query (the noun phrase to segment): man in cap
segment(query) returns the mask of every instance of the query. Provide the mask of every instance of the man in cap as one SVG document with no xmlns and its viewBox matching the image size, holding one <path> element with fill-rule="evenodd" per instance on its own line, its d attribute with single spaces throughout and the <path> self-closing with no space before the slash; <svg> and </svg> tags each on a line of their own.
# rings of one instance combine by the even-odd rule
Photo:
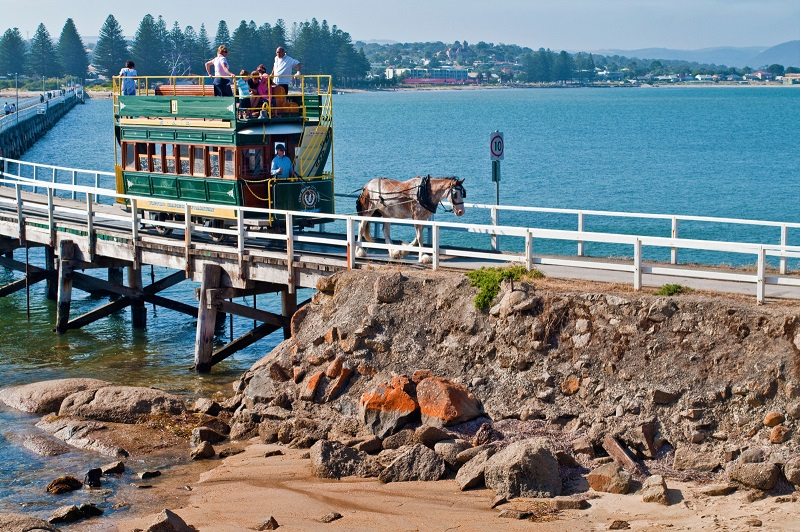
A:
<svg viewBox="0 0 800 532">
<path fill-rule="evenodd" d="M 275 148 L 277 154 L 273 157 L 271 167 L 271 175 L 281 178 L 290 178 L 293 174 L 293 169 L 291 160 L 285 155 L 285 147 L 283 143 L 278 143 Z"/>
</svg>

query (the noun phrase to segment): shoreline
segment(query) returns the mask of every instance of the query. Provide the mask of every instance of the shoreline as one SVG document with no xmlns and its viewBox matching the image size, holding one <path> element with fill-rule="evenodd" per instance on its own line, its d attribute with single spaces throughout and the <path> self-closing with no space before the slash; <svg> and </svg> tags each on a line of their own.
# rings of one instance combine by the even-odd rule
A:
<svg viewBox="0 0 800 532">
<path fill-rule="evenodd" d="M 617 494 L 589 491 L 579 498 L 588 501 L 588 509 L 553 510 L 548 499 L 519 498 L 492 508 L 493 492 L 485 488 L 460 491 L 452 478 L 433 482 L 401 482 L 384 484 L 375 479 L 349 477 L 338 480 L 314 478 L 304 450 L 259 443 L 256 438 L 247 442 L 244 453 L 218 461 L 217 466 L 190 480 L 171 479 L 154 486 L 147 494 L 180 516 L 189 525 L 220 532 L 256 529 L 272 515 L 283 531 L 329 529 L 331 525 L 321 521 L 323 517 L 334 512 L 341 514 L 336 526 L 350 531 L 395 530 L 490 530 L 496 528 L 553 532 L 569 529 L 606 529 L 615 520 L 626 520 L 632 529 L 651 529 L 694 530 L 706 527 L 747 527 L 747 522 L 762 521 L 771 529 L 790 529 L 794 522 L 793 513 L 785 511 L 792 497 L 748 501 L 749 491 L 744 489 L 730 496 L 715 497 L 702 494 L 700 483 L 667 480 L 670 505 L 643 502 L 640 494 Z M 134 532 L 148 527 L 161 509 L 154 509 L 150 514 L 140 513 L 104 523 L 102 518 L 73 526 L 72 530 Z M 502 510 L 539 513 L 539 519 L 511 519 L 498 517 Z M 563 496 L 557 500 L 576 500 L 576 496 Z M 264 457 L 270 452 L 281 451 L 282 455 Z M 181 483 L 189 485 L 190 491 L 181 488 Z"/>
</svg>

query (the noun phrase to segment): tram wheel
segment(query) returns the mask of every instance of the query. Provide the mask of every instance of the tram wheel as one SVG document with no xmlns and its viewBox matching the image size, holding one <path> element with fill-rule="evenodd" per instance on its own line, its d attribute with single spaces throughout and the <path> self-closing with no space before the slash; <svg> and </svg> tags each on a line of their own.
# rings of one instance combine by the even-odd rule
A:
<svg viewBox="0 0 800 532">
<path fill-rule="evenodd" d="M 169 235 L 173 233 L 173 228 L 166 227 L 159 225 L 154 225 L 153 227 L 158 234 L 165 236 Z M 163 222 L 168 220 L 168 216 L 164 213 L 150 213 L 150 219 L 159 221 Z"/>
<path fill-rule="evenodd" d="M 225 241 L 228 235 L 216 233 L 210 233 L 211 240 L 216 243 L 220 243 Z M 223 229 L 225 224 L 223 220 L 219 219 L 213 219 L 211 222 L 211 227 L 215 229 Z"/>
</svg>

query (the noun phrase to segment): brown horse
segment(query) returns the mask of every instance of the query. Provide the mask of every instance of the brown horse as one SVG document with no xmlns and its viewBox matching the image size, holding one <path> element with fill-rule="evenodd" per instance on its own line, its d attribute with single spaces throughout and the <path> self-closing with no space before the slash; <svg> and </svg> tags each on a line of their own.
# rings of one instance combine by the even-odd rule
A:
<svg viewBox="0 0 800 532">
<path fill-rule="evenodd" d="M 452 177 L 416 177 L 403 182 L 387 178 L 375 178 L 365 185 L 356 203 L 358 214 L 365 217 L 378 216 L 392 218 L 407 218 L 415 220 L 428 220 L 435 213 L 442 198 L 448 197 L 456 216 L 461 216 L 464 212 L 464 199 L 466 195 L 462 180 Z M 369 235 L 369 219 L 360 222 L 358 241 L 374 242 Z M 415 225 L 416 237 L 409 245 L 418 247 L 422 242 L 423 225 Z M 390 224 L 384 222 L 383 231 L 386 244 L 391 244 Z M 401 258 L 408 253 L 390 249 L 390 258 Z M 420 252 L 419 261 L 423 263 L 431 262 L 431 256 Z M 366 254 L 363 248 L 357 247 L 356 256 L 363 258 Z"/>
</svg>

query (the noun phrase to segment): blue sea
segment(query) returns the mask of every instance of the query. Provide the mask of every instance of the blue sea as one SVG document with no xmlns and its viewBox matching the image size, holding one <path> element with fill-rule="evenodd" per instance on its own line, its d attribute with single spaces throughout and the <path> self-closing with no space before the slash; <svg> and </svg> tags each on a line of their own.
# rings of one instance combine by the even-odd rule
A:
<svg viewBox="0 0 800 532">
<path fill-rule="evenodd" d="M 489 156 L 490 133 L 501 130 L 505 137 L 505 159 L 501 162 L 500 203 L 509 205 L 726 217 L 800 222 L 797 197 L 800 186 L 800 161 L 797 148 L 800 135 L 800 88 L 697 87 L 392 91 L 341 94 L 334 97 L 334 156 L 337 193 L 353 193 L 375 176 L 403 179 L 423 175 L 464 177 L 469 202 L 493 204 L 496 200 Z M 54 378 L 85 376 L 133 385 L 154 386 L 190 397 L 229 389 L 230 382 L 283 339 L 276 333 L 214 367 L 209 376 L 192 373 L 195 321 L 163 308 L 148 307 L 148 330 L 133 331 L 126 311 L 60 336 L 52 332 L 56 312 L 55 303 L 45 299 L 43 283 L 31 287 L 29 320 L 24 291 L 0 300 L 0 326 L 4 332 L 0 356 L 0 387 Z M 42 489 L 55 475 L 67 473 L 79 476 L 106 460 L 77 451 L 59 459 L 42 459 L 16 446 L 35 418 L 0 408 L 0 511 L 25 511 L 44 517 L 68 499 L 47 496 Z M 27 161 L 113 172 L 114 139 L 111 101 L 91 100 L 75 108 L 23 157 Z M 683 223 L 681 237 L 778 242 L 778 229 Z M 587 217 L 586 230 L 669 235 L 669 221 L 615 220 Z M 575 216 L 530 214 L 503 217 L 500 221 L 576 230 Z M 97 307 L 102 300 L 77 292 L 73 296 L 73 316 Z M 182 282 L 164 295 L 194 304 L 192 292 Z M 253 324 L 249 320 L 233 321 L 233 337 L 239 337 Z M 488 223 L 487 213 L 470 210 L 463 220 Z M 338 198 L 337 212 L 353 212 L 353 198 Z M 17 273 L 0 269 L 0 286 L 19 278 Z M 789 244 L 800 245 L 800 231 L 789 231 Z M 278 301 L 259 298 L 259 307 L 278 305 Z M 30 251 L 32 264 L 42 260 L 36 249 Z M 230 342 L 230 324 L 218 343 Z M 589 253 L 609 252 L 589 245 Z M 153 270 L 156 280 L 169 272 Z M 452 215 L 439 214 L 437 220 L 449 220 Z M 24 260 L 21 249 L 14 257 Z"/>
</svg>

